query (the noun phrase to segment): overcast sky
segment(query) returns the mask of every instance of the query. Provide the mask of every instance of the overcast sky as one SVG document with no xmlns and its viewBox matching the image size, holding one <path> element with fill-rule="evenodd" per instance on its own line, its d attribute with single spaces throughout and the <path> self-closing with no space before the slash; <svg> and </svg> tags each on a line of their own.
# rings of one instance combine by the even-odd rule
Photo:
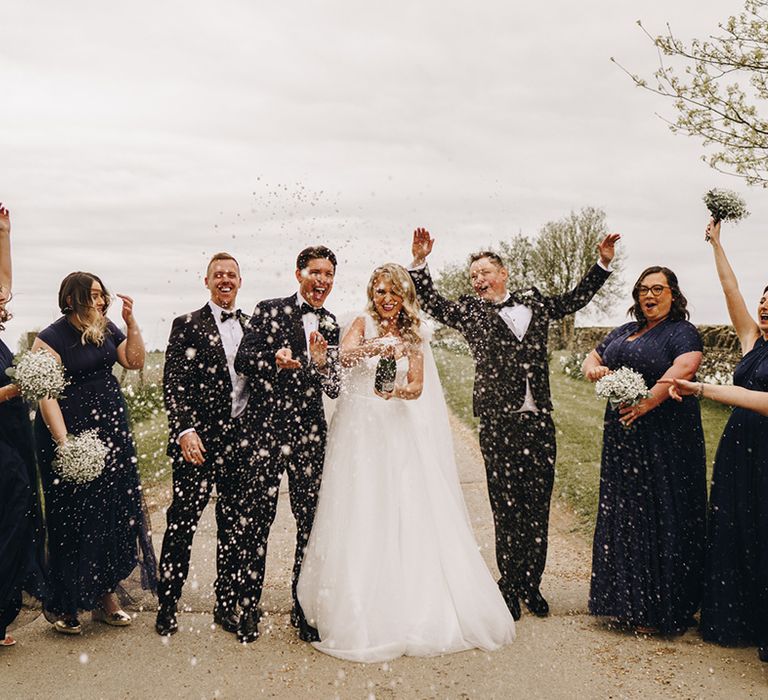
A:
<svg viewBox="0 0 768 700">
<path fill-rule="evenodd" d="M 43 327 L 57 317 L 56 295 L 62 276 L 77 268 L 97 272 L 113 291 L 133 295 L 148 347 L 164 347 L 172 317 L 203 305 L 207 297 L 201 283 L 206 259 L 214 252 L 227 249 L 240 259 L 244 278 L 240 306 L 249 310 L 258 299 L 292 293 L 295 255 L 303 246 L 321 242 L 333 246 L 340 258 L 336 286 L 327 307 L 342 314 L 363 306 L 365 283 L 372 267 L 385 261 L 408 262 L 412 228 L 426 225 L 437 237 L 431 268 L 464 259 L 469 252 L 520 232 L 535 235 L 544 223 L 587 205 L 605 208 L 610 228 L 622 233 L 628 295 L 604 323 L 620 323 L 629 301 L 629 284 L 647 264 L 665 264 L 677 271 L 697 323 L 725 322 L 727 317 L 703 231 L 708 217 L 700 196 L 712 186 L 735 188 L 745 195 L 753 216 L 723 237 L 751 309 L 765 285 L 763 220 L 768 212 L 765 193 L 706 167 L 699 141 L 671 134 L 657 113 L 674 117 L 672 104 L 637 88 L 609 57 L 648 77 L 658 64 L 655 49 L 634 22 L 639 18 L 655 34 L 669 21 L 682 37 L 704 36 L 741 7 L 741 2 L 552 0 L 547 3 L 412 1 L 259 2 L 252 0 L 117 3 L 41 0 L 3 3 L 0 54 L 0 197 L 12 210 L 15 276 L 13 312 L 5 337 L 13 348 L 21 331 Z"/>
</svg>

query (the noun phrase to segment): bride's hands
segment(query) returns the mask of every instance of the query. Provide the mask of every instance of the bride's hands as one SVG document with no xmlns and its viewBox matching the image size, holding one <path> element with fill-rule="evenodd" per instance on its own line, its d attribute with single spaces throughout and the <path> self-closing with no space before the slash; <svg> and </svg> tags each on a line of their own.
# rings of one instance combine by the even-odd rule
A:
<svg viewBox="0 0 768 700">
<path fill-rule="evenodd" d="M 402 341 L 390 336 L 385 336 L 367 340 L 362 343 L 362 347 L 365 348 L 369 356 L 392 357 L 397 360 L 407 355 L 407 350 L 406 346 Z"/>
</svg>

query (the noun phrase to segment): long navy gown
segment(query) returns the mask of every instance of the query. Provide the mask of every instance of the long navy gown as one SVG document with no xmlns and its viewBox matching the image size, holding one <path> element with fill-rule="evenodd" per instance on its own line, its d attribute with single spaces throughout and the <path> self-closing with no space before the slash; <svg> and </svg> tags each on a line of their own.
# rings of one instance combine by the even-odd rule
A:
<svg viewBox="0 0 768 700">
<path fill-rule="evenodd" d="M 103 346 L 81 342 L 81 333 L 63 317 L 41 331 L 38 337 L 59 354 L 70 383 L 59 402 L 68 432 L 74 434 L 94 428 L 110 449 L 103 472 L 94 480 L 85 484 L 76 484 L 61 479 L 53 466 L 54 442 L 39 412 L 35 424 L 36 441 L 44 491 L 48 533 L 50 594 L 45 603 L 46 610 L 58 615 L 76 615 L 78 609 L 91 610 L 99 606 L 101 596 L 114 590 L 140 563 L 144 586 L 156 590 L 156 562 L 148 532 L 148 520 L 143 507 L 135 450 L 129 428 L 126 406 L 112 369 L 117 359 L 117 348 L 126 336 L 110 321 Z"/>
<path fill-rule="evenodd" d="M 704 558 L 706 499 L 705 452 L 699 405 L 694 397 L 687 397 L 681 403 L 668 399 L 626 428 L 620 423 L 618 410 L 608 405 L 605 412 L 598 515 L 594 539 L 589 609 L 592 614 L 615 617 L 628 624 L 656 628 L 666 633 L 684 630 L 699 607 Z M 642 374 L 648 387 L 652 387 L 680 354 L 703 349 L 700 338 L 693 324 L 682 321 L 664 321 L 633 341 L 627 338 L 639 329 L 635 321 L 613 330 L 595 350 L 612 370 L 626 365 Z"/>
<path fill-rule="evenodd" d="M 700 628 L 704 639 L 725 645 L 750 644 L 762 647 L 768 646 L 768 417 L 737 406 L 732 412 L 721 438 L 715 460 L 709 510 L 706 564 Z M 768 391 L 768 341 L 759 337 L 751 351 L 744 356 L 734 370 L 734 384 L 751 390 Z"/>
<path fill-rule="evenodd" d="M 28 409 L 19 397 L 0 403 L 0 639 L 5 638 L 6 628 L 16 617 L 21 607 L 21 596 L 23 589 L 38 597 L 44 596 L 43 557 L 44 536 L 37 487 L 36 464 Z M 8 385 L 11 381 L 4 371 L 12 364 L 13 354 L 0 339 L 0 387 Z"/>
</svg>

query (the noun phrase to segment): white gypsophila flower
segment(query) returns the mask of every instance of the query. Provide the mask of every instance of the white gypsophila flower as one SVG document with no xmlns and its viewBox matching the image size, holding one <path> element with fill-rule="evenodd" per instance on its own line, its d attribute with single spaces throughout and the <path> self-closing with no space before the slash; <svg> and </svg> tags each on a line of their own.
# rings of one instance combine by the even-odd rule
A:
<svg viewBox="0 0 768 700">
<path fill-rule="evenodd" d="M 102 472 L 104 468 L 109 449 L 99 437 L 96 429 L 91 429 L 77 435 L 68 437 L 65 443 L 56 447 L 56 458 L 53 463 L 55 469 L 64 481 L 79 484 L 85 484 L 97 478 Z"/>
<path fill-rule="evenodd" d="M 645 398 L 649 396 L 649 391 L 641 374 L 628 367 L 621 367 L 597 381 L 595 389 L 598 397 L 609 401 L 613 407 L 635 405 Z"/>
<path fill-rule="evenodd" d="M 331 332 L 336 329 L 336 325 L 333 320 L 330 316 L 324 316 L 319 322 L 319 329 L 324 330 Z"/>
<path fill-rule="evenodd" d="M 725 221 L 738 221 L 750 215 L 749 214 L 745 202 L 737 193 L 730 190 L 720 189 L 711 189 L 703 197 L 704 202 L 716 222 Z"/>
<path fill-rule="evenodd" d="M 7 369 L 6 373 L 19 388 L 20 392 L 24 399 L 30 402 L 35 402 L 47 398 L 59 399 L 68 383 L 62 364 L 50 353 L 42 349 L 35 351 L 28 351 L 21 355 L 13 367 Z"/>
</svg>

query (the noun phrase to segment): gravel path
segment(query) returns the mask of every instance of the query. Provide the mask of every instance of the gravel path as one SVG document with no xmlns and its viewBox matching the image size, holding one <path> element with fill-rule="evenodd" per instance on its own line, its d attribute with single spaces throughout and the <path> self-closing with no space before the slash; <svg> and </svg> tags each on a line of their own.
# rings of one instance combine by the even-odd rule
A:
<svg viewBox="0 0 768 700">
<path fill-rule="evenodd" d="M 553 612 L 546 620 L 524 614 L 517 628 L 517 642 L 492 654 L 470 651 L 443 657 L 398 659 L 388 664 L 363 665 L 331 659 L 299 641 L 287 618 L 290 608 L 289 574 L 294 530 L 286 493 L 282 493 L 270 543 L 266 586 L 262 604 L 266 611 L 260 640 L 248 646 L 238 646 L 233 636 L 211 627 L 214 568 L 213 508 L 207 509 L 195 540 L 191 574 L 185 589 L 179 634 L 165 641 L 153 633 L 154 613 L 151 598 L 134 602 L 135 622 L 130 628 L 116 629 L 91 622 L 85 614 L 83 636 L 68 638 L 56 635 L 43 619 L 25 610 L 15 631 L 17 647 L 0 650 L 0 696 L 11 698 L 592 698 L 768 698 L 768 664 L 759 664 L 754 649 L 724 649 L 702 643 L 694 631 L 677 638 L 639 638 L 631 633 L 613 630 L 586 614 L 590 559 L 589 545 L 578 532 L 573 516 L 560 502 L 553 505 L 548 563 L 542 588 Z M 463 488 L 479 544 L 493 569 L 493 530 L 479 449 L 474 434 L 454 420 L 454 437 Z M 162 512 L 153 515 L 157 551 L 161 540 Z M 157 505 L 167 501 L 166 494 L 158 490 L 150 495 Z"/>
</svg>

